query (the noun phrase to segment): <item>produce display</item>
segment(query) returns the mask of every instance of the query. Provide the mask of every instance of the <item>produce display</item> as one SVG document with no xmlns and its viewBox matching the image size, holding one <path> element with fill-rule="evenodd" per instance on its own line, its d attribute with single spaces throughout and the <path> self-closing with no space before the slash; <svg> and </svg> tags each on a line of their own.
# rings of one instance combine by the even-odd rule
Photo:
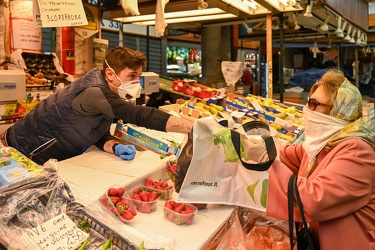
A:
<svg viewBox="0 0 375 250">
<path fill-rule="evenodd" d="M 15 103 L 7 104 L 5 105 L 3 115 L 1 116 L 1 120 L 5 120 L 5 123 L 10 123 L 15 122 L 19 119 L 23 117 L 33 109 L 36 105 L 40 103 L 41 100 L 38 97 L 38 95 L 35 99 L 31 94 L 32 93 L 28 93 L 28 94 L 24 100 L 19 100 Z"/>
<path fill-rule="evenodd" d="M 195 216 L 198 210 L 196 207 L 190 204 L 182 203 L 171 200 L 172 201 L 166 201 L 164 205 L 164 216 L 167 220 L 176 224 L 177 225 L 190 225 L 194 223 Z"/>
<path fill-rule="evenodd" d="M 108 211 L 121 221 L 123 222 L 127 222 L 133 219 L 137 214 L 136 209 L 131 199 L 127 194 L 124 187 L 114 186 L 107 189 L 105 193 L 99 198 L 100 204 L 105 207 Z"/>
<path fill-rule="evenodd" d="M 137 211 L 144 213 L 150 213 L 156 211 L 157 207 L 156 203 L 159 198 L 159 196 L 157 192 L 156 191 L 152 191 L 148 189 L 142 187 L 138 187 L 130 193 L 130 197 Z"/>
</svg>

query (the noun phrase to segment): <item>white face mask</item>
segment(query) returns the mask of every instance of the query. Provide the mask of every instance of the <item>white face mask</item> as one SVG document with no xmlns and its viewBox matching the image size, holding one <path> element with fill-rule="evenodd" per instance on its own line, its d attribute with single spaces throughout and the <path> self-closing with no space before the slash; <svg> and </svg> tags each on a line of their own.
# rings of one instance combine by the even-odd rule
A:
<svg viewBox="0 0 375 250">
<path fill-rule="evenodd" d="M 304 106 L 303 110 L 305 130 L 305 140 L 303 144 L 303 147 L 309 158 L 309 164 L 308 169 L 309 173 L 313 166 L 317 155 L 324 147 L 331 138 L 345 126 L 350 122 L 348 122 L 316 111 L 312 111 L 305 107 Z"/>
<path fill-rule="evenodd" d="M 142 90 L 142 88 L 140 84 L 140 80 L 136 80 L 121 82 L 121 80 L 115 72 L 109 65 L 105 59 L 105 61 L 108 67 L 112 70 L 115 75 L 115 76 L 121 83 L 122 84 L 118 87 L 110 83 L 109 84 L 113 87 L 117 88 L 118 89 L 118 93 L 120 97 L 128 99 L 139 98 Z"/>
</svg>

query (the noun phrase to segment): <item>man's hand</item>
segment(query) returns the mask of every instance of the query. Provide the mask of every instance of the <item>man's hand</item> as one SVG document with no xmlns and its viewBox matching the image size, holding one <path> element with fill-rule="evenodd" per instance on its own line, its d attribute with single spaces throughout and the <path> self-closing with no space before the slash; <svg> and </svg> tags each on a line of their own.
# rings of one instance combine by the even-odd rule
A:
<svg viewBox="0 0 375 250">
<path fill-rule="evenodd" d="M 114 154 L 118 156 L 124 160 L 130 160 L 134 159 L 134 158 L 136 154 L 136 150 L 134 146 L 132 145 L 126 145 L 118 143 L 113 146 L 114 150 L 113 149 Z"/>
</svg>

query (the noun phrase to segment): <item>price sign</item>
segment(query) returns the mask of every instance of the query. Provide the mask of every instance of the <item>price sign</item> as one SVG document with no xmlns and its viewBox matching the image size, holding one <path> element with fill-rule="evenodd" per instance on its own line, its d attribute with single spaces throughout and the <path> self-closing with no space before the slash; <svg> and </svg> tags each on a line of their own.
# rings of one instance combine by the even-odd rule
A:
<svg viewBox="0 0 375 250">
<path fill-rule="evenodd" d="M 87 25 L 88 23 L 86 15 L 84 10 L 83 5 L 81 0 L 56 0 L 52 1 L 44 0 L 38 0 L 38 3 L 41 16 L 42 23 L 42 27 L 59 27 L 78 26 Z"/>
<path fill-rule="evenodd" d="M 77 248 L 89 235 L 76 226 L 74 222 L 65 214 L 60 214 L 59 216 L 55 217 L 36 227 L 35 227 L 27 232 L 27 237 L 31 239 L 35 246 L 35 249 L 62 250 L 68 250 Z"/>
</svg>

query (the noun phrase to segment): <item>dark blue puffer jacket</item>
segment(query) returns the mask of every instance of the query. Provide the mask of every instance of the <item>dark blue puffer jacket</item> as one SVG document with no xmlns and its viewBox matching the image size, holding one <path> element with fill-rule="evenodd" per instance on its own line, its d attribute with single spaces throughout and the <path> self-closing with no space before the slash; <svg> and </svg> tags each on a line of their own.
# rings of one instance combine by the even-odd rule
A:
<svg viewBox="0 0 375 250">
<path fill-rule="evenodd" d="M 94 86 L 109 87 L 100 69 L 94 69 L 64 88 L 51 95 L 46 99 L 42 101 L 28 114 L 8 129 L 7 134 L 7 140 L 9 145 L 15 148 L 39 164 L 44 164 L 47 160 L 52 159 L 63 160 L 80 154 L 90 146 L 96 143 L 109 129 L 112 122 L 112 117 L 103 114 L 92 116 L 85 116 L 75 113 L 71 107 L 73 99 L 84 89 Z"/>
</svg>

